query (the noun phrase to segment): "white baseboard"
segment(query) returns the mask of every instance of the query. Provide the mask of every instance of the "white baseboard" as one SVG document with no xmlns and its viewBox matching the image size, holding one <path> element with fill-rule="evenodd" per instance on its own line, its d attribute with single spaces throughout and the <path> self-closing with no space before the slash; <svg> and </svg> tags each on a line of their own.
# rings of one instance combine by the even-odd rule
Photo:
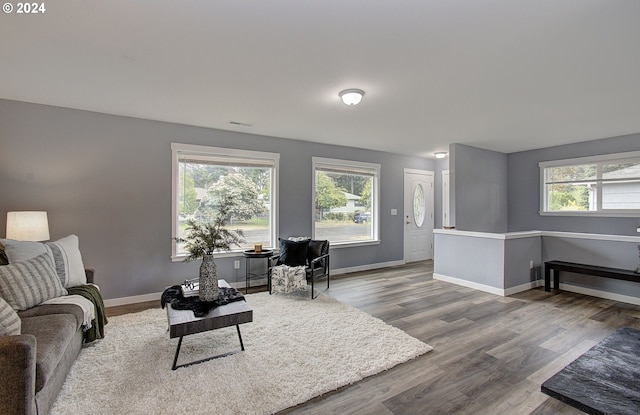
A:
<svg viewBox="0 0 640 415">
<path fill-rule="evenodd" d="M 541 281 L 539 280 L 517 286 L 504 289 L 499 288 L 486 285 L 457 278 L 441 274 L 434 273 L 432 278 L 439 280 L 475 289 L 497 295 L 505 297 L 537 287 L 541 285 Z"/>
<path fill-rule="evenodd" d="M 158 292 L 159 293 L 152 293 L 134 296 L 116 298 L 114 299 L 108 299 L 104 300 L 105 307 L 110 307 L 124 305 L 140 303 L 144 302 L 157 300 L 159 304 L 162 293 Z"/>
<path fill-rule="evenodd" d="M 638 305 L 640 305 L 640 298 L 626 295 L 613 293 L 579 286 L 570 284 L 560 283 L 560 289 L 566 291 L 573 292 L 581 294 L 589 295 L 595 297 L 606 299 Z"/>
<path fill-rule="evenodd" d="M 440 274 L 434 272 L 433 277 L 434 279 L 443 281 L 475 289 L 497 295 L 504 296 L 504 290 L 499 288 L 494 287 L 478 283 Z"/>
<path fill-rule="evenodd" d="M 104 300 L 105 307 L 109 307 L 132 304 L 157 300 L 159 302 L 162 294 L 160 291 L 156 293 L 152 293 L 134 296 L 124 297 Z M 345 268 L 331 270 L 330 276 L 337 275 L 360 271 L 364 271 L 401 265 L 405 265 L 405 261 L 390 261 L 390 262 L 371 264 L 360 266 Z M 257 279 L 251 281 L 251 286 L 267 285 L 267 278 Z M 245 280 L 232 282 L 228 283 L 236 289 L 245 288 Z"/>
</svg>

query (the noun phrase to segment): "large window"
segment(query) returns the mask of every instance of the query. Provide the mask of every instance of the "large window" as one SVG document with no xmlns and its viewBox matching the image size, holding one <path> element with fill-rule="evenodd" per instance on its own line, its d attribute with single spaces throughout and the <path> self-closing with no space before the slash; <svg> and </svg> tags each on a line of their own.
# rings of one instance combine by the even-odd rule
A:
<svg viewBox="0 0 640 415">
<path fill-rule="evenodd" d="M 640 216 L 640 152 L 633 152 L 539 163 L 542 183 L 541 214 L 624 216 Z"/>
<path fill-rule="evenodd" d="M 314 157 L 313 162 L 314 181 L 313 185 L 314 209 L 314 239 L 329 239 L 332 245 L 339 245 L 378 242 L 379 216 L 379 184 L 380 164 L 375 164 Z"/>
<path fill-rule="evenodd" d="M 181 237 L 187 220 L 191 219 L 203 223 L 208 222 L 214 213 L 212 207 L 221 194 L 230 195 L 235 203 L 229 219 L 229 229 L 241 229 L 244 233 L 245 244 L 234 249 L 241 250 L 252 248 L 255 243 L 262 243 L 266 249 L 274 246 L 276 228 L 277 178 L 279 159 L 279 154 L 172 143 L 173 191 L 172 213 L 173 217 L 173 236 Z M 181 245 L 174 242 L 172 256 L 178 258 L 186 254 Z"/>
</svg>

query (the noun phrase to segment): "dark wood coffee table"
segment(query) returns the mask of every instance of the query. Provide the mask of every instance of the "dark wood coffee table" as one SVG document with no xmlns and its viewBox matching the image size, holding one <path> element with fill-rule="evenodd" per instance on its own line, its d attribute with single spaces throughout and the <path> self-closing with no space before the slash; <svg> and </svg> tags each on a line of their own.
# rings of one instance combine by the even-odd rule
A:
<svg viewBox="0 0 640 415">
<path fill-rule="evenodd" d="M 195 317 L 193 311 L 189 310 L 174 310 L 169 303 L 167 306 L 167 312 L 169 327 L 170 338 L 180 337 L 173 362 L 172 371 L 180 367 L 184 367 L 237 353 L 244 350 L 244 346 L 239 325 L 245 323 L 252 322 L 253 310 L 244 300 L 230 303 L 210 310 L 206 316 L 200 317 Z M 236 326 L 241 348 L 238 350 L 187 363 L 181 365 L 177 365 L 178 358 L 182 342 L 184 336 L 232 326 Z M 228 283 L 224 280 L 219 280 L 218 287 L 230 287 Z"/>
</svg>

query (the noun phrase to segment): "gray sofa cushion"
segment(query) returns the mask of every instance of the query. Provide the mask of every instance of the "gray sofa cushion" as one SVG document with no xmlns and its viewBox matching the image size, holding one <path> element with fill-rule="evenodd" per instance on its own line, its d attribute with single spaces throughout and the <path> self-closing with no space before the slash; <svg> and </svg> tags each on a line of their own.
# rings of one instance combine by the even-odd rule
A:
<svg viewBox="0 0 640 415">
<path fill-rule="evenodd" d="M 36 392 L 40 391 L 49 378 L 54 375 L 54 371 L 58 365 L 66 350 L 70 341 L 74 340 L 74 335 L 77 331 L 77 321 L 74 315 L 66 314 L 54 314 L 52 315 L 44 315 L 22 318 L 22 334 L 33 334 L 37 339 L 36 370 Z"/>
</svg>

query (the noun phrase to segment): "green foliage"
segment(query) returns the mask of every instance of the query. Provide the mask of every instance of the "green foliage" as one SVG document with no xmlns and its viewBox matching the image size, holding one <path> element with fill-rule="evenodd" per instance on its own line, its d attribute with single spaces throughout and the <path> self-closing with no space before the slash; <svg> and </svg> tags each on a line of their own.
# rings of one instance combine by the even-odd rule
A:
<svg viewBox="0 0 640 415">
<path fill-rule="evenodd" d="M 347 201 L 346 197 L 344 194 L 344 189 L 339 188 L 333 180 L 323 172 L 317 172 L 316 177 L 315 189 L 316 195 L 316 209 L 323 210 L 327 210 L 333 207 L 345 206 Z"/>
<path fill-rule="evenodd" d="M 207 219 L 216 216 L 221 209 L 221 205 L 224 205 L 227 211 L 227 220 L 235 219 L 242 220 L 248 220 L 264 211 L 264 207 L 258 197 L 258 188 L 252 180 L 239 173 L 233 173 L 219 177 L 218 181 L 210 186 L 205 197 L 202 200 L 198 209 L 198 216 Z"/>
<path fill-rule="evenodd" d="M 330 213 L 325 214 L 324 219 L 329 220 L 334 220 L 341 221 L 345 220 L 345 214 L 340 212 L 336 213 L 328 212 Z"/>
<path fill-rule="evenodd" d="M 226 228 L 227 222 L 232 205 L 231 200 L 229 196 L 223 196 L 211 221 L 207 223 L 199 223 L 194 220 L 188 220 L 184 231 L 185 233 L 182 238 L 173 238 L 178 243 L 185 243 L 184 248 L 189 254 L 185 261 L 189 261 L 202 258 L 206 255 L 211 255 L 216 251 L 229 251 L 232 245 L 240 246 L 243 241 L 244 232 L 240 229 L 230 230 Z"/>
<path fill-rule="evenodd" d="M 372 198 L 371 192 L 372 182 L 372 178 L 366 178 L 368 179 L 364 185 L 363 189 L 361 194 L 360 201 L 366 208 L 366 210 L 371 210 Z"/>
<path fill-rule="evenodd" d="M 350 193 L 358 195 L 363 193 L 363 190 L 369 180 L 370 182 L 370 177 L 362 175 L 357 174 L 339 173 L 328 173 L 328 175 L 335 183 L 337 187 L 341 188 Z"/>
<path fill-rule="evenodd" d="M 549 196 L 549 207 L 551 211 L 572 210 L 576 210 L 585 211 L 589 210 L 589 191 L 587 187 L 583 186 L 568 184 L 561 185 L 553 185 L 552 190 Z"/>
<path fill-rule="evenodd" d="M 179 196 L 179 213 L 182 215 L 190 215 L 194 213 L 197 208 L 197 193 L 195 189 L 194 181 L 191 175 L 183 169 L 180 169 L 179 177 L 181 193 Z"/>
</svg>

